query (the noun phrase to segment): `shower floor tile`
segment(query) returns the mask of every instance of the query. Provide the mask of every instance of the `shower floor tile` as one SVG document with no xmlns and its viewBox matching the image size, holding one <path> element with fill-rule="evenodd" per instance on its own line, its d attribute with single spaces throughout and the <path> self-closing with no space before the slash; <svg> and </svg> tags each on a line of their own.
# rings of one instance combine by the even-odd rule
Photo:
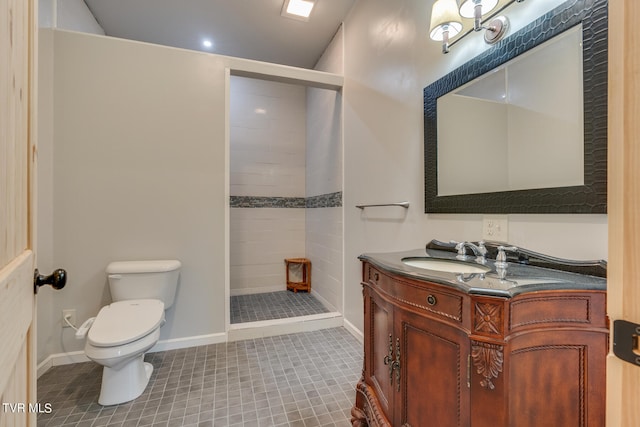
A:
<svg viewBox="0 0 640 427">
<path fill-rule="evenodd" d="M 296 293 L 284 290 L 284 291 L 235 296 L 231 296 L 230 309 L 231 324 L 286 318 L 318 314 L 330 312 L 311 293 L 301 292 Z"/>
<path fill-rule="evenodd" d="M 317 331 L 240 341 L 147 354 L 144 358 L 155 367 L 146 390 L 141 396 L 132 402 L 106 407 L 97 404 L 101 378 L 101 366 L 91 362 L 53 367 L 38 379 L 38 402 L 51 404 L 52 413 L 38 415 L 38 427 L 67 426 L 131 426 L 238 427 L 259 426 L 292 427 L 299 426 L 350 427 L 350 411 L 355 399 L 355 387 L 362 370 L 362 345 L 342 327 Z"/>
</svg>

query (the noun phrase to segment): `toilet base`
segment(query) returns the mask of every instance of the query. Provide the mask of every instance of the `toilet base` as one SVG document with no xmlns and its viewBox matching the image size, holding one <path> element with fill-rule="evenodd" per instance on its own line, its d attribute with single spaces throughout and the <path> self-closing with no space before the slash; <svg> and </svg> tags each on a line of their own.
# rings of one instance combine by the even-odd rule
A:
<svg viewBox="0 0 640 427">
<path fill-rule="evenodd" d="M 140 396 L 145 390 L 153 371 L 153 367 L 150 363 L 144 362 L 144 354 L 143 354 L 127 363 L 119 369 L 116 369 L 105 366 L 103 369 L 103 375 L 100 395 L 98 401 L 99 404 L 105 406 L 114 405 L 130 401 Z"/>
</svg>

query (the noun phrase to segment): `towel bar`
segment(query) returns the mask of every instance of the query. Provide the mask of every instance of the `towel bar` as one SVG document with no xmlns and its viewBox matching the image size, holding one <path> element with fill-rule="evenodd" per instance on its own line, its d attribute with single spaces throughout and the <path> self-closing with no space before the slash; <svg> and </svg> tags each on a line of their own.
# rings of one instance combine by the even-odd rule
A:
<svg viewBox="0 0 640 427">
<path fill-rule="evenodd" d="M 360 205 L 356 205 L 356 208 L 363 209 L 367 207 L 373 207 L 394 206 L 399 206 L 404 208 L 407 209 L 409 208 L 410 204 L 407 200 L 403 202 L 394 203 L 382 204 L 374 204 Z"/>
</svg>

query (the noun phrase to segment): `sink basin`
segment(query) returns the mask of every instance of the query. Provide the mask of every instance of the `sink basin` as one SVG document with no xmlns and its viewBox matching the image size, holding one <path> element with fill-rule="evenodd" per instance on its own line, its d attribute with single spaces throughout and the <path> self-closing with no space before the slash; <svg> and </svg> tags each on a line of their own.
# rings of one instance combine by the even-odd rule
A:
<svg viewBox="0 0 640 427">
<path fill-rule="evenodd" d="M 482 265 L 452 260 L 448 260 L 432 258 L 403 258 L 402 262 L 406 265 L 413 267 L 429 270 L 444 272 L 465 274 L 472 273 L 486 273 L 492 270 L 490 268 Z"/>
</svg>

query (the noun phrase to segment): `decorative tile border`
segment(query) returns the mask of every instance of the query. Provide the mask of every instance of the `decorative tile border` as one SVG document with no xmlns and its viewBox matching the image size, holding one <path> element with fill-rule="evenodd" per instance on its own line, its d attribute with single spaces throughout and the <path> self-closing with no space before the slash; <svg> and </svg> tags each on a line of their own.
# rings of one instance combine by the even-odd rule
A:
<svg viewBox="0 0 640 427">
<path fill-rule="evenodd" d="M 249 196 L 230 196 L 230 207 L 235 208 L 305 208 L 306 206 L 304 197 L 271 197 Z"/>
<path fill-rule="evenodd" d="M 235 208 L 313 208 L 338 207 L 342 207 L 342 192 L 336 192 L 306 198 L 302 197 L 273 197 L 251 196 L 230 196 L 230 207 Z"/>
<path fill-rule="evenodd" d="M 306 208 L 315 208 L 338 207 L 342 207 L 342 191 L 315 196 L 307 197 L 306 200 Z"/>
</svg>

